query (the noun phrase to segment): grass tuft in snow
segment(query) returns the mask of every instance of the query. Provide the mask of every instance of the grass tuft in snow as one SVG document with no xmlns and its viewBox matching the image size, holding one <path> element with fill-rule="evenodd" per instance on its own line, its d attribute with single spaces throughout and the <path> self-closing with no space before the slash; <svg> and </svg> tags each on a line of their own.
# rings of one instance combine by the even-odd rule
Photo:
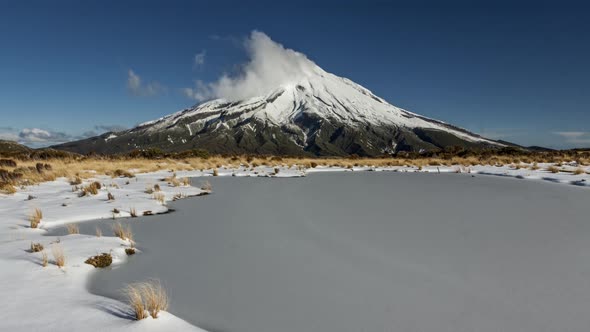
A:
<svg viewBox="0 0 590 332">
<path fill-rule="evenodd" d="M 165 195 L 162 193 L 161 193 L 158 192 L 153 194 L 153 198 L 160 203 L 160 204 L 165 205 Z"/>
<path fill-rule="evenodd" d="M 66 227 L 67 231 L 69 235 L 75 234 L 79 234 L 79 228 L 77 224 L 73 224 L 67 224 Z"/>
<path fill-rule="evenodd" d="M 56 266 L 60 267 L 60 268 L 64 267 L 66 260 L 65 254 L 63 248 L 60 243 L 54 243 L 52 247 L 52 253 Z"/>
<path fill-rule="evenodd" d="M 113 234 L 123 240 L 129 240 L 132 245 L 134 244 L 133 235 L 131 228 L 131 227 L 128 223 L 126 227 L 121 224 L 122 223 L 116 222 L 113 225 Z"/>
<path fill-rule="evenodd" d="M 142 296 L 145 306 L 149 313 L 154 319 L 158 317 L 159 312 L 168 308 L 169 299 L 167 293 L 158 280 L 151 280 L 146 282 L 141 283 L 140 288 Z"/>
<path fill-rule="evenodd" d="M 148 317 L 146 313 L 146 309 L 143 300 L 141 290 L 141 283 L 135 283 L 133 284 L 127 285 L 123 291 L 128 303 L 131 307 L 133 311 L 136 320 L 141 320 Z"/>
<path fill-rule="evenodd" d="M 30 251 L 33 252 L 38 252 L 43 251 L 44 248 L 42 244 L 40 243 L 32 243 L 31 241 Z"/>
<path fill-rule="evenodd" d="M 131 217 L 137 217 L 137 212 L 135 208 L 130 208 L 129 212 Z"/>
<path fill-rule="evenodd" d="M 42 253 L 42 266 L 45 267 L 48 265 L 48 256 L 46 252 L 44 250 Z"/>
<path fill-rule="evenodd" d="M 31 215 L 29 216 L 30 226 L 32 228 L 38 228 L 39 223 L 40 224 L 42 217 L 43 219 L 43 214 L 41 210 L 39 208 L 35 208 L 35 209 Z"/>
<path fill-rule="evenodd" d="M 548 171 L 552 173 L 559 173 L 559 171 L 560 171 L 558 167 L 554 166 L 550 166 L 547 168 L 547 172 Z"/>
</svg>

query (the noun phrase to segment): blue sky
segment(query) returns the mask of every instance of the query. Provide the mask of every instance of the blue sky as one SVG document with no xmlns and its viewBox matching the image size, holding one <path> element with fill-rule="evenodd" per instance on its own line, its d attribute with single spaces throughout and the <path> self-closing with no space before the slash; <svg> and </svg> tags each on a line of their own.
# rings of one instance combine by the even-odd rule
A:
<svg viewBox="0 0 590 332">
<path fill-rule="evenodd" d="M 254 29 L 263 32 L 286 47 L 302 52 L 324 69 L 357 82 L 395 105 L 414 112 L 455 124 L 496 139 L 503 139 L 525 145 L 540 145 L 558 148 L 590 146 L 590 15 L 590 8 L 580 2 L 554 1 L 451 1 L 340 1 L 336 2 L 308 1 L 235 1 L 0 1 L 0 138 L 12 138 L 36 146 L 82 137 L 114 128 L 127 127 L 177 111 L 197 102 L 183 94 L 183 88 L 193 87 L 196 80 L 212 83 L 225 73 L 232 73 L 248 59 L 242 42 Z"/>
</svg>

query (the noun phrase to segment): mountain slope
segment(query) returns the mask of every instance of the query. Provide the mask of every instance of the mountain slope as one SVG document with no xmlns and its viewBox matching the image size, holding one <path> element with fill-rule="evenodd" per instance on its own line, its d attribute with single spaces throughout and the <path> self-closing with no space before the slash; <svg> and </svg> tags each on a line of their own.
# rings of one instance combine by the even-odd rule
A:
<svg viewBox="0 0 590 332">
<path fill-rule="evenodd" d="M 502 147 L 501 143 L 490 140 L 443 122 L 421 116 L 393 106 L 356 83 L 326 72 L 308 59 L 309 65 L 305 74 L 295 80 L 281 84 L 274 89 L 258 96 L 237 101 L 215 99 L 153 121 L 144 123 L 132 129 L 59 145 L 55 148 L 81 153 L 117 153 L 130 151 L 135 149 L 158 148 L 168 151 L 180 151 L 196 148 L 205 149 L 214 153 L 248 153 L 302 155 L 350 155 L 373 156 L 403 151 L 433 150 L 450 146 L 458 146 L 474 148 Z"/>
</svg>

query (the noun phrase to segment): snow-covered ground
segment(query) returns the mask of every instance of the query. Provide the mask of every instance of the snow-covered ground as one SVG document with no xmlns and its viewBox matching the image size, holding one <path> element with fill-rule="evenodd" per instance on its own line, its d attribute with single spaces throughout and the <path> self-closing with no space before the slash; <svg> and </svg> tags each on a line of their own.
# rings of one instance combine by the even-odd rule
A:
<svg viewBox="0 0 590 332">
<path fill-rule="evenodd" d="M 80 186 L 86 185 L 96 180 L 103 185 L 97 195 L 81 197 L 74 191 L 68 180 L 63 178 L 22 189 L 13 195 L 0 195 L 0 293 L 3 299 L 0 303 L 0 330 L 13 331 L 60 330 L 147 331 L 199 331 L 201 330 L 168 313 L 164 313 L 156 320 L 150 318 L 139 322 L 133 321 L 126 305 L 117 301 L 88 293 L 85 287 L 88 277 L 95 268 L 83 262 L 88 258 L 106 251 L 113 255 L 115 265 L 124 263 L 127 257 L 124 250 L 130 243 L 105 233 L 102 237 L 88 235 L 69 235 L 58 238 L 46 236 L 47 230 L 67 224 L 99 219 L 104 219 L 104 223 L 112 223 L 113 219 L 129 217 L 133 209 L 140 218 L 145 212 L 154 214 L 168 212 L 167 206 L 158 201 L 148 190 L 158 184 L 166 201 L 204 194 L 205 190 L 189 186 L 173 186 L 162 180 L 172 176 L 171 172 L 162 171 L 146 174 L 138 174 L 133 178 L 113 178 L 102 176 L 87 180 Z M 590 174 L 576 175 L 572 172 L 580 167 L 574 164 L 562 166 L 565 172 L 553 173 L 546 170 L 550 164 L 538 164 L 539 169 L 488 166 L 452 167 L 430 166 L 420 169 L 413 167 L 391 167 L 387 168 L 357 167 L 350 169 L 331 167 L 319 167 L 308 169 L 296 167 L 282 167 L 278 169 L 266 167 L 230 169 L 223 167 L 217 170 L 219 176 L 301 177 L 311 172 L 342 171 L 450 172 L 496 175 L 590 187 Z M 54 245 L 64 247 L 66 262 L 64 268 L 58 268 L 53 262 L 51 250 Z M 49 258 L 49 265 L 43 268 L 41 252 L 29 253 L 30 243 L 42 243 Z M 28 218 L 35 209 L 41 209 L 43 216 L 39 229 L 30 229 Z M 177 177 L 203 177 L 212 176 L 214 171 L 182 171 L 176 173 Z M 109 192 L 114 196 L 114 200 L 107 200 Z M 585 171 L 590 171 L 590 167 L 584 166 Z"/>
</svg>

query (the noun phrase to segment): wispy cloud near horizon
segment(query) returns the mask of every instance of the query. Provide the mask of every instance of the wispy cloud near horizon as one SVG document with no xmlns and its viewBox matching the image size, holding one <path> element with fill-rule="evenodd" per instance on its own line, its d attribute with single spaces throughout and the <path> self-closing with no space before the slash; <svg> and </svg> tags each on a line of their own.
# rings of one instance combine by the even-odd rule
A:
<svg viewBox="0 0 590 332">
<path fill-rule="evenodd" d="M 106 132 L 126 130 L 126 127 L 115 125 L 95 125 L 93 130 L 89 130 L 79 134 L 72 134 L 65 132 L 44 128 L 46 129 L 37 128 L 33 127 L 20 129 L 8 126 L 0 127 L 0 140 L 7 140 L 12 141 L 34 148 L 38 148 L 50 146 L 87 138 L 99 135 Z"/>
<path fill-rule="evenodd" d="M 130 93 L 135 96 L 146 97 L 154 96 L 162 94 L 166 92 L 166 87 L 156 81 L 152 81 L 146 84 L 144 84 L 140 76 L 130 69 L 128 71 L 127 83 L 127 87 Z"/>
<path fill-rule="evenodd" d="M 590 146 L 590 132 L 576 131 L 556 131 L 552 133 L 561 137 L 568 143 L 578 146 Z"/>
</svg>

